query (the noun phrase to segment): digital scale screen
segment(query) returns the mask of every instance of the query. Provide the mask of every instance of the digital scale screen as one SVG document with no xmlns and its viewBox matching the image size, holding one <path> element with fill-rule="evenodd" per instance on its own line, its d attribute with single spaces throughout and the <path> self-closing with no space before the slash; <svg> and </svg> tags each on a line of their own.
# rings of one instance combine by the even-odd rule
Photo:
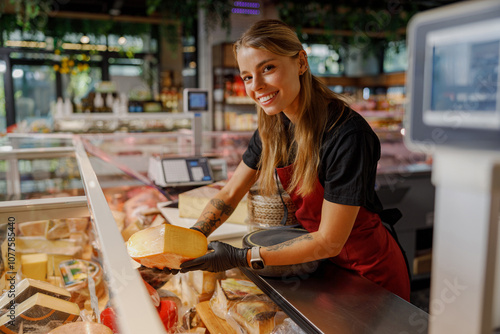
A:
<svg viewBox="0 0 500 334">
<path fill-rule="evenodd" d="M 206 184 L 213 183 L 213 178 L 211 168 L 208 159 L 203 157 L 199 158 L 170 158 L 162 160 L 162 166 L 165 179 L 167 185 L 183 185 Z"/>
<path fill-rule="evenodd" d="M 426 58 L 424 72 L 424 87 L 427 91 L 424 95 L 424 121 L 427 125 L 457 128 L 500 129 L 500 89 L 499 85 L 500 39 L 500 19 L 489 20 L 466 24 L 456 27 L 437 30 L 428 33 L 426 39 Z M 484 31 L 491 32 L 486 35 Z"/>
<path fill-rule="evenodd" d="M 188 110 L 192 112 L 197 112 L 195 111 L 203 112 L 208 111 L 209 103 L 208 96 L 208 92 L 206 91 L 190 91 L 189 90 L 187 99 L 188 105 Z"/>
</svg>

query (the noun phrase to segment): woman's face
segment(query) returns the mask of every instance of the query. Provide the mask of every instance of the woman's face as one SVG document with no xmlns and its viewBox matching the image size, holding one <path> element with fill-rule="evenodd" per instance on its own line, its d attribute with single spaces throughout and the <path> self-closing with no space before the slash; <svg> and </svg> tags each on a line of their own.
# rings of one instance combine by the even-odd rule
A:
<svg viewBox="0 0 500 334">
<path fill-rule="evenodd" d="M 248 47 L 242 47 L 238 50 L 237 57 L 241 76 L 245 84 L 246 93 L 250 97 L 269 115 L 275 115 L 283 111 L 289 119 L 293 122 L 298 112 L 300 84 L 299 77 L 302 72 L 304 64 L 305 52 L 301 52 L 298 57 L 294 58 L 277 55 L 266 50 L 259 49 Z"/>
</svg>

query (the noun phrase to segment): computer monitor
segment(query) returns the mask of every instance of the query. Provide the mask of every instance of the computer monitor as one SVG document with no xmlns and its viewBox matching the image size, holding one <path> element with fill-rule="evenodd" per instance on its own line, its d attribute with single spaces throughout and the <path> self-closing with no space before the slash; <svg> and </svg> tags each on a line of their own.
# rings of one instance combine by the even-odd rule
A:
<svg viewBox="0 0 500 334">
<path fill-rule="evenodd" d="M 186 88 L 183 92 L 183 103 L 185 112 L 192 112 L 196 113 L 203 112 L 208 112 L 210 108 L 210 98 L 209 91 L 204 89 L 190 88 Z"/>
<path fill-rule="evenodd" d="M 411 147 L 432 152 L 436 146 L 451 146 L 500 150 L 500 1 L 496 0 L 463 2 L 416 15 L 410 22 L 408 29 L 408 43 L 409 65 L 407 79 L 407 109 L 405 117 L 406 143 Z"/>
</svg>

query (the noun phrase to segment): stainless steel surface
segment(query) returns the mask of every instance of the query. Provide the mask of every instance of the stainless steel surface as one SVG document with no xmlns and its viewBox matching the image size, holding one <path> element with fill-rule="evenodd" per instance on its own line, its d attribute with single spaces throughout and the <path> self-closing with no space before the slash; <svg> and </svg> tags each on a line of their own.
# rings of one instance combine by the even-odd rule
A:
<svg viewBox="0 0 500 334">
<path fill-rule="evenodd" d="M 327 260 L 322 262 L 317 270 L 308 276 L 298 277 L 270 278 L 261 277 L 248 270 L 244 270 L 245 274 L 285 311 L 298 325 L 308 333 L 363 334 L 381 334 L 426 333 L 428 325 L 428 314 L 372 282 L 353 273 L 338 267 Z"/>
</svg>

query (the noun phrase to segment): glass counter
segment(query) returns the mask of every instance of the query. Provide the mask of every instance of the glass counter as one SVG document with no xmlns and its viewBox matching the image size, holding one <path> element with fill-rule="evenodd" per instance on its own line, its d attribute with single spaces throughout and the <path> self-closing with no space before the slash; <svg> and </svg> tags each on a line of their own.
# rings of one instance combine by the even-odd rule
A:
<svg viewBox="0 0 500 334">
<path fill-rule="evenodd" d="M 77 304 L 80 310 L 79 316 L 83 319 L 98 321 L 100 314 L 108 307 L 112 307 L 117 313 L 117 325 L 122 333 L 129 334 L 146 333 L 165 333 L 165 328 L 159 317 L 144 283 L 128 255 L 123 238 L 107 202 L 80 138 L 71 136 L 43 135 L 39 138 L 25 138 L 8 135 L 2 139 L 0 158 L 4 163 L 8 189 L 18 191 L 22 194 L 19 198 L 0 201 L 0 217 L 1 241 L 14 240 L 16 253 L 10 254 L 10 248 L 2 247 L 4 275 L 4 279 L 15 277 L 17 282 L 30 275 L 25 264 L 25 255 L 46 254 L 47 260 L 45 281 L 70 290 L 64 268 L 73 273 L 75 262 L 84 265 L 85 285 L 76 291 L 71 290 L 71 302 Z M 60 177 L 63 183 L 69 180 L 78 180 L 78 192 L 68 191 L 61 187 L 53 191 L 52 196 L 45 196 L 43 191 L 25 194 L 27 186 L 22 186 L 25 175 L 29 175 L 33 178 L 56 184 L 54 178 Z M 68 231 L 48 235 L 53 226 L 67 226 Z M 72 178 L 59 169 L 71 166 Z M 74 293 L 84 299 L 74 299 Z M 80 226 L 77 234 L 74 226 Z"/>
</svg>

